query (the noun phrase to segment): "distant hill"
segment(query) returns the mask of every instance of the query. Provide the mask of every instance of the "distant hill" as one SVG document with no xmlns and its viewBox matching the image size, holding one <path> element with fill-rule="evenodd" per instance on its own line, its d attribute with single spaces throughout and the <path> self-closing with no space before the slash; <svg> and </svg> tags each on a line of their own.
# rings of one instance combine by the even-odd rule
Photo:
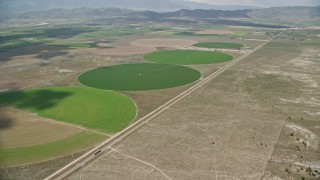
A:
<svg viewBox="0 0 320 180">
<path fill-rule="evenodd" d="M 113 7 L 116 8 L 124 8 L 138 10 L 163 11 L 174 11 L 182 9 L 204 9 L 227 10 L 235 10 L 259 8 L 254 6 L 243 6 L 235 5 L 227 6 L 229 5 L 222 6 L 218 6 L 202 3 L 193 2 L 184 0 L 0 0 L 0 13 L 4 14 L 13 13 L 22 13 L 30 11 L 46 10 L 63 8 L 68 9 L 81 8 L 83 7 L 96 9 Z"/>
<path fill-rule="evenodd" d="M 225 18 L 249 18 L 248 13 L 252 11 L 250 10 L 237 10 L 231 11 L 213 10 L 202 10 L 204 9 L 188 10 L 184 9 L 182 10 L 181 10 L 173 12 L 163 13 L 159 14 L 160 17 L 183 17 L 202 18 L 220 18 L 218 17 Z"/>
<path fill-rule="evenodd" d="M 182 17 L 199 19 L 202 18 L 251 18 L 246 14 L 252 10 L 237 10 L 233 11 L 211 10 L 187 10 L 185 9 L 177 11 L 171 12 L 163 12 L 163 13 L 151 11 L 138 11 L 126 9 L 114 8 L 95 9 L 83 8 L 78 8 L 74 9 L 53 9 L 49 10 L 35 11 L 23 13 L 19 15 L 15 15 L 14 17 L 23 18 L 32 18 L 36 19 L 39 18 L 43 19 L 64 18 L 81 18 L 104 17 L 117 17 L 140 18 L 158 19 L 169 18 L 184 18 Z"/>
<path fill-rule="evenodd" d="M 319 18 L 320 16 L 320 6 L 314 7 L 307 7 L 300 6 L 296 7 L 276 7 L 268 8 L 264 9 L 254 10 L 248 13 L 249 16 L 254 18 L 271 19 L 301 19 L 306 18 L 304 19 L 315 18 Z"/>
<path fill-rule="evenodd" d="M 263 7 L 254 6 L 238 5 L 214 5 L 203 3 L 194 2 L 183 0 L 175 0 L 175 2 L 176 2 L 182 6 L 177 10 L 182 9 L 187 9 L 192 10 L 196 9 L 215 10 L 236 10 L 253 9 L 259 9 Z"/>
<path fill-rule="evenodd" d="M 102 18 L 123 17 L 141 17 L 142 12 L 126 9 L 114 8 L 92 9 L 86 8 L 64 9 L 61 8 L 57 9 L 43 10 L 27 12 L 21 14 L 15 15 L 11 15 L 10 17 L 20 18 L 31 19 L 60 19 L 79 18 L 93 18 L 98 17 Z"/>
<path fill-rule="evenodd" d="M 306 18 L 320 18 L 320 7 L 282 7 L 280 8 L 273 8 L 250 10 L 236 10 L 232 11 L 212 10 L 206 10 L 202 9 L 190 10 L 185 9 L 171 12 L 138 11 L 134 10 L 115 8 L 109 8 L 93 9 L 87 8 L 65 9 L 53 9 L 49 10 L 35 11 L 23 13 L 19 15 L 15 15 L 15 17 L 24 18 L 48 18 L 46 19 L 55 18 L 85 18 L 100 17 L 104 18 L 115 17 L 140 18 L 158 19 L 169 18 L 191 18 L 195 19 L 216 18 L 248 18 L 271 19 L 283 19 Z"/>
</svg>

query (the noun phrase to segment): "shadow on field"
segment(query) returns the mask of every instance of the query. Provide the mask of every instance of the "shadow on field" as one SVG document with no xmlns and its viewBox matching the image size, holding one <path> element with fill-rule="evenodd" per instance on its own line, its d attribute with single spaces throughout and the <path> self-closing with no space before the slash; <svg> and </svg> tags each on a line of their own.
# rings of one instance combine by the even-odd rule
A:
<svg viewBox="0 0 320 180">
<path fill-rule="evenodd" d="M 0 105 L 0 131 L 3 130 L 11 128 L 14 124 L 14 121 L 4 113 L 3 106 Z M 2 144 L 2 138 L 0 135 L 0 150 L 1 150 L 3 145 Z M 1 168 L 0 169 L 0 179 L 4 179 L 2 175 Z M 0 164 L 1 166 L 1 162 Z"/>
<path fill-rule="evenodd" d="M 12 58 L 16 56 L 33 55 L 39 55 L 41 59 L 43 55 L 39 53 L 46 51 L 54 51 L 48 56 L 43 56 L 47 59 L 60 55 L 59 52 L 71 49 L 74 47 L 67 45 L 63 46 L 55 45 L 51 45 L 47 43 L 53 40 L 47 39 L 49 38 L 60 39 L 64 39 L 71 38 L 80 34 L 94 32 L 98 30 L 98 28 L 88 27 L 83 27 L 65 27 L 43 28 L 32 28 L 28 30 L 22 31 L 15 31 L 15 33 L 0 34 L 0 51 L 1 55 L 0 57 L 0 61 L 8 61 Z"/>
<path fill-rule="evenodd" d="M 41 90 L 40 88 L 39 90 L 33 91 L 19 91 L 11 92 L 1 95 L 0 96 L 0 102 L 6 105 L 10 105 L 18 108 L 23 109 L 34 111 L 40 111 L 56 106 L 63 99 L 71 95 L 73 93 L 65 92 L 59 92 L 46 89 Z"/>
<path fill-rule="evenodd" d="M 70 47 L 65 47 L 56 45 L 38 44 L 36 45 L 32 45 L 23 47 L 15 48 L 14 50 L 12 49 L 8 49 L 1 51 L 1 47 L 0 50 L 0 54 L 1 52 L 0 58 L 0 62 L 10 61 L 13 58 L 17 56 L 35 55 L 37 57 L 35 58 L 44 59 L 49 59 L 54 57 L 61 56 L 68 54 L 68 50 L 74 49 Z"/>
<path fill-rule="evenodd" d="M 45 52 L 40 52 L 36 57 L 40 59 L 46 59 L 46 60 L 59 56 L 67 55 L 69 53 L 66 51 L 43 51 Z"/>
<path fill-rule="evenodd" d="M 51 28 L 33 29 L 15 34 L 4 36 L 5 35 L 0 36 L 0 43 L 3 43 L 9 41 L 17 40 L 23 38 L 57 38 L 61 39 L 70 38 L 80 34 L 85 33 L 93 32 L 98 30 L 97 28 L 93 28 L 75 27 L 62 27 L 58 28 Z"/>
<path fill-rule="evenodd" d="M 3 111 L 3 107 L 0 106 L 0 130 L 2 129 L 6 129 L 12 127 L 13 125 L 13 120 L 11 118 L 7 117 Z"/>
</svg>

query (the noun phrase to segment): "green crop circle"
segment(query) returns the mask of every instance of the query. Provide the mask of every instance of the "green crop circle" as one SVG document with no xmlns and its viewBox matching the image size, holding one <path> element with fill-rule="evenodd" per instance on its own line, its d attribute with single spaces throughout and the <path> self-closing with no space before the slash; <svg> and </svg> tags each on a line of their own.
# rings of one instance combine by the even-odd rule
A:
<svg viewBox="0 0 320 180">
<path fill-rule="evenodd" d="M 94 129 L 109 133 L 114 133 L 120 131 L 128 126 L 136 116 L 136 107 L 133 101 L 128 97 L 116 92 L 97 89 L 84 87 L 79 88 L 73 87 L 53 87 L 49 88 L 32 89 L 6 93 L 0 95 L 0 104 L 8 104 L 14 107 L 31 112 L 35 113 L 41 116 L 61 121 L 79 125 L 87 128 Z"/>
<path fill-rule="evenodd" d="M 230 55 L 218 52 L 208 51 L 185 50 L 171 50 L 169 51 L 159 51 L 145 55 L 145 59 L 153 62 L 169 64 L 189 65 L 194 64 L 206 64 L 219 63 L 231 60 L 234 58 Z"/>
<path fill-rule="evenodd" d="M 80 75 L 78 78 L 81 83 L 87 86 L 102 89 L 106 89 L 124 91 L 152 90 L 170 88 L 188 84 L 197 80 L 201 77 L 200 72 L 188 67 L 173 65 L 166 64 L 146 63 L 140 63 L 138 64 L 126 64 L 103 67 L 86 72 Z"/>
</svg>

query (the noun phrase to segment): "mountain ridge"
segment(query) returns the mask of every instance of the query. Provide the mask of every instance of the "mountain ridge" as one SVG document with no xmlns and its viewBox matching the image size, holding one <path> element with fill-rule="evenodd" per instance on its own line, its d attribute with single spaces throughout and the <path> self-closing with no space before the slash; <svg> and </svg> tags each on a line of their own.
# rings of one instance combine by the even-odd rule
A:
<svg viewBox="0 0 320 180">
<path fill-rule="evenodd" d="M 3 13 L 22 13 L 32 11 L 45 10 L 61 8 L 71 9 L 84 7 L 97 9 L 98 8 L 108 8 L 112 7 L 119 8 L 124 8 L 138 10 L 164 11 L 174 11 L 182 9 L 205 9 L 228 10 L 238 10 L 247 9 L 260 8 L 255 6 L 233 5 L 214 5 L 203 3 L 194 2 L 183 0 L 134 0 L 136 1 L 128 0 L 116 0 L 118 1 L 110 0 L 57 0 L 53 1 L 37 0 L 0 0 L 0 11 Z"/>
<path fill-rule="evenodd" d="M 283 19 L 288 18 L 320 18 L 320 6 L 314 7 L 306 7 L 298 6 L 296 7 L 280 7 L 261 9 L 257 9 L 253 10 L 249 9 L 243 10 L 226 11 L 220 10 L 212 10 L 198 9 L 192 10 L 184 9 L 176 11 L 168 12 L 142 11 L 133 10 L 129 9 L 117 8 L 103 8 L 97 9 L 85 8 L 65 9 L 61 8 L 57 9 L 45 10 L 28 12 L 16 15 L 10 17 L 25 18 L 46 18 L 50 19 L 55 18 L 60 18 L 97 17 L 119 17 L 142 18 L 160 19 L 163 18 L 184 18 L 182 17 L 199 19 L 208 18 L 270 18 L 275 19 L 279 18 Z"/>
</svg>

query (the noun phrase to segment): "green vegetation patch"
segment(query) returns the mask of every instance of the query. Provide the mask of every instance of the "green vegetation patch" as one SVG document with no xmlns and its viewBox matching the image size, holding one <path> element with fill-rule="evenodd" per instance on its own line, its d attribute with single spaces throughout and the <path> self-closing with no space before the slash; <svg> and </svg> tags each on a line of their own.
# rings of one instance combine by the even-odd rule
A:
<svg viewBox="0 0 320 180">
<path fill-rule="evenodd" d="M 227 54 L 216 52 L 189 50 L 171 50 L 169 51 L 160 51 L 148 54 L 144 57 L 147 60 L 154 62 L 169 64 L 182 64 L 186 65 L 195 64 L 206 64 L 219 63 L 231 60 L 234 58 L 232 56 Z"/>
<path fill-rule="evenodd" d="M 61 121 L 75 124 L 109 133 L 114 133 L 123 129 L 129 125 L 135 117 L 136 113 L 136 108 L 134 103 L 130 98 L 115 92 L 89 88 L 58 87 L 53 88 L 43 88 L 12 92 L 0 95 L 0 104 L 7 104 L 20 109 L 35 113 L 41 116 Z"/>
<path fill-rule="evenodd" d="M 204 42 L 200 43 L 194 44 L 194 46 L 199 47 L 210 48 L 227 49 L 239 49 L 244 46 L 241 44 L 234 43 L 218 42 Z"/>
<path fill-rule="evenodd" d="M 151 90 L 170 88 L 179 86 L 187 84 L 195 81 L 199 79 L 201 75 L 199 72 L 191 68 L 181 66 L 165 64 L 143 63 L 138 64 L 125 64 L 99 68 L 85 73 L 79 76 L 79 81 L 83 84 L 88 86 L 102 89 L 106 89 L 126 91 Z"/>
<path fill-rule="evenodd" d="M 81 42 L 69 43 L 68 42 L 64 44 L 51 44 L 51 46 L 60 47 L 68 49 L 86 48 L 94 48 L 98 47 L 97 43 L 85 43 Z"/>
<path fill-rule="evenodd" d="M 5 33 L 0 35 L 0 42 L 3 43 L 5 42 L 17 40 L 25 38 L 31 38 L 39 40 L 39 39 L 50 38 L 56 38 L 63 39 L 68 38 L 84 33 L 93 32 L 99 30 L 96 28 L 94 28 L 82 26 L 78 26 L 74 27 L 65 27 L 45 28 L 32 28 L 20 29 L 20 31 L 13 31 L 10 33 Z"/>
<path fill-rule="evenodd" d="M 0 149 L 0 166 L 11 166 L 24 164 L 29 163 L 33 163 L 43 161 L 62 156 L 74 153 L 83 150 L 100 142 L 106 138 L 105 136 L 96 133 L 88 132 L 83 132 L 65 139 L 44 144 L 33 146 L 20 148 Z"/>
<path fill-rule="evenodd" d="M 235 31 L 233 35 L 237 37 L 240 37 L 245 36 L 251 33 L 248 31 Z"/>
<path fill-rule="evenodd" d="M 152 29 L 142 26 L 93 26 L 95 27 L 84 25 L 75 24 L 71 25 L 61 25 L 61 27 L 31 27 L 19 28 L 11 30 L 4 32 L 0 34 L 0 52 L 5 52 L 12 51 L 23 48 L 30 47 L 37 45 L 41 46 L 58 47 L 69 49 L 82 48 L 94 48 L 99 46 L 97 45 L 101 40 L 101 38 L 110 38 L 116 36 L 128 35 L 132 34 L 143 33 L 151 31 Z M 99 42 L 96 42 L 97 39 Z"/>
</svg>

